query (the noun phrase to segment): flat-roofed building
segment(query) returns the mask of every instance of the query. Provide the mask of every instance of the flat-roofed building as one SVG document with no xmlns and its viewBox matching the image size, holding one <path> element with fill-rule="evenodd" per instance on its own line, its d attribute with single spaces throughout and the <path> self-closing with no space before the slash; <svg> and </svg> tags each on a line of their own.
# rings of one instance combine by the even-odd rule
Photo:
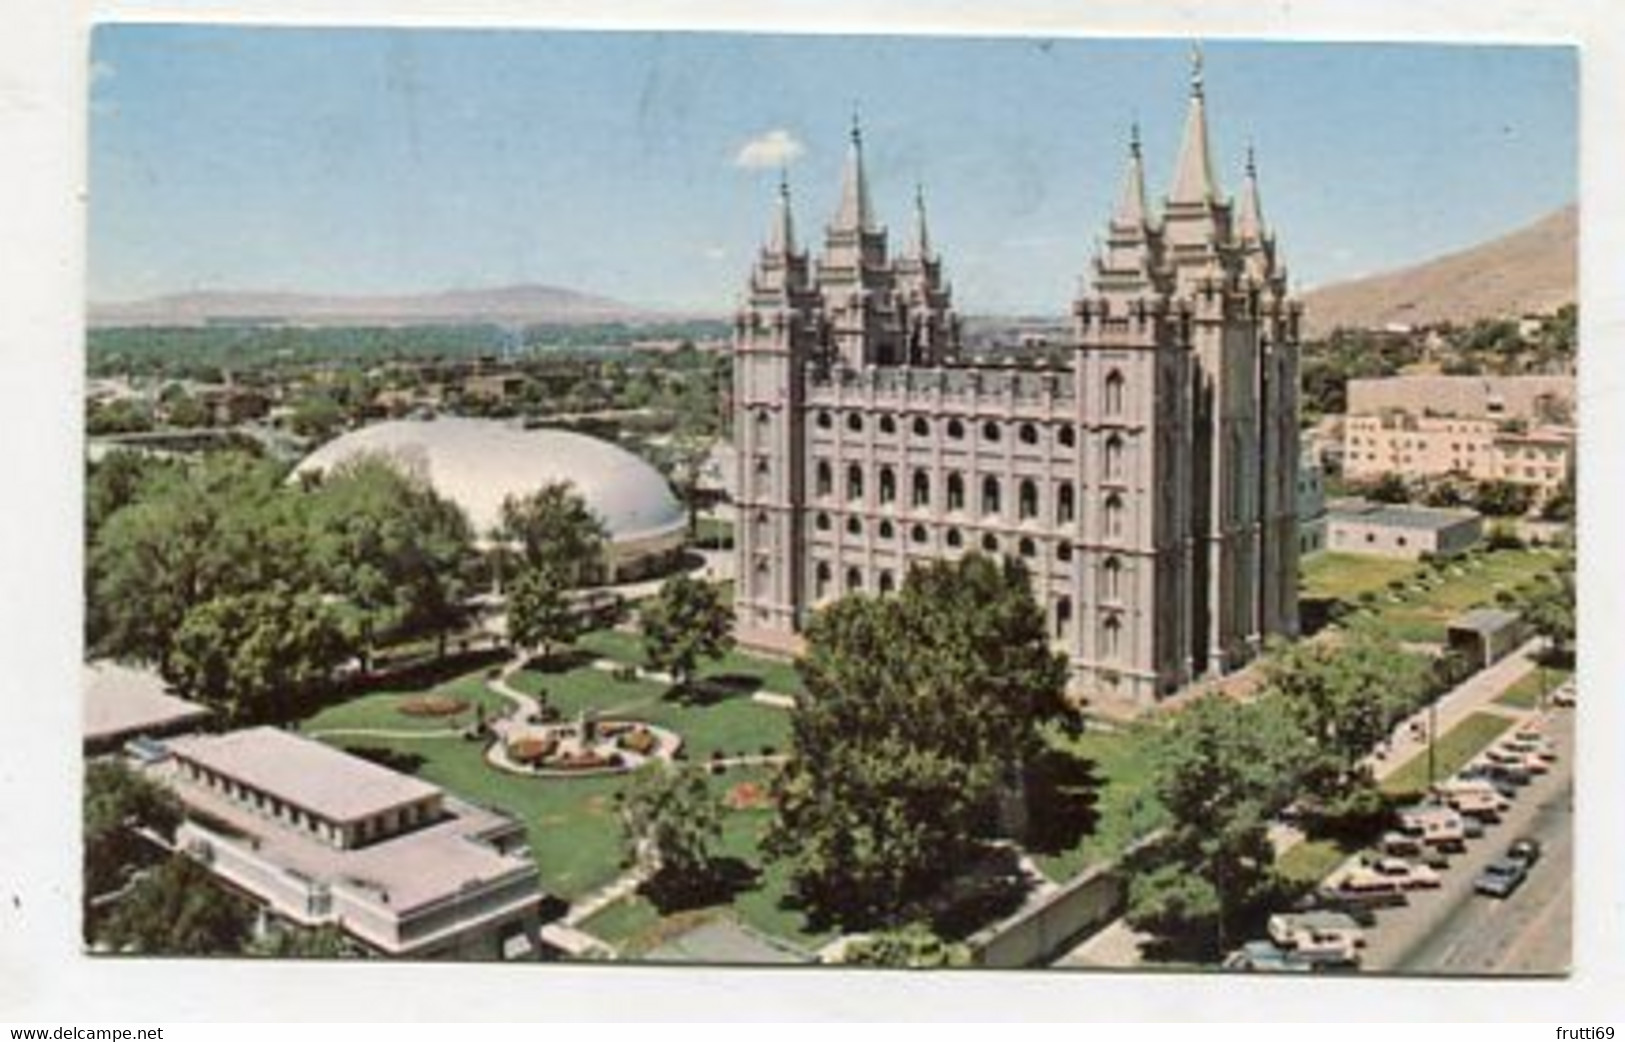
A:
<svg viewBox="0 0 1625 1042">
<path fill-rule="evenodd" d="M 1447 630 L 1447 645 L 1451 651 L 1461 654 L 1476 669 L 1482 669 L 1512 653 L 1525 640 L 1527 629 L 1519 613 L 1498 609 L 1480 608 L 1469 611 L 1449 623 Z"/>
<path fill-rule="evenodd" d="M 1571 427 L 1529 427 L 1521 420 L 1497 420 L 1425 415 L 1393 410 L 1377 415 L 1349 415 L 1344 423 L 1343 474 L 1350 479 L 1370 479 L 1392 472 L 1408 479 L 1457 475 L 1477 481 L 1506 481 L 1532 488 L 1538 503 L 1552 497 L 1574 473 L 1575 430 Z"/>
<path fill-rule="evenodd" d="M 104 660 L 85 664 L 83 680 L 83 739 L 85 753 L 95 755 L 116 751 L 132 739 L 161 737 L 195 729 L 210 717 L 211 711 L 206 707 L 171 694 L 162 678 L 156 673 Z"/>
<path fill-rule="evenodd" d="M 181 737 L 168 742 L 169 757 L 147 769 L 176 793 L 188 813 L 176 836 L 177 847 L 210 867 L 218 877 L 259 901 L 270 913 L 303 926 L 335 924 L 374 951 L 391 956 L 497 959 L 539 953 L 540 877 L 526 849 L 522 825 L 508 817 L 457 800 L 435 786 L 308 739 L 268 726 L 217 735 Z"/>
<path fill-rule="evenodd" d="M 1482 537 L 1482 517 L 1475 512 L 1370 503 L 1358 500 L 1342 500 L 1333 504 L 1326 514 L 1326 548 L 1332 551 L 1414 559 L 1425 553 L 1449 557 L 1468 549 Z"/>
</svg>

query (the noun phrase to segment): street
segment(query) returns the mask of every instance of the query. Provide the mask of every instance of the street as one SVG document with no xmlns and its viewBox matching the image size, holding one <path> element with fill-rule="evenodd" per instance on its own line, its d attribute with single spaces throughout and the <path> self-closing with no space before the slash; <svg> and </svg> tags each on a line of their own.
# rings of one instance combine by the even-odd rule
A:
<svg viewBox="0 0 1625 1042">
<path fill-rule="evenodd" d="M 1470 842 L 1466 853 L 1454 857 L 1439 891 L 1412 893 L 1409 906 L 1381 913 L 1370 935 L 1364 963 L 1367 971 L 1452 974 L 1556 974 L 1566 972 L 1570 964 L 1572 882 L 1573 712 L 1560 710 L 1552 718 L 1551 734 L 1559 756 L 1550 773 L 1522 788 L 1502 822 L 1488 827 L 1484 837 Z M 1540 840 L 1544 853 L 1523 885 L 1505 900 L 1478 896 L 1472 883 L 1484 866 L 1502 855 L 1513 839 L 1528 835 Z"/>
</svg>

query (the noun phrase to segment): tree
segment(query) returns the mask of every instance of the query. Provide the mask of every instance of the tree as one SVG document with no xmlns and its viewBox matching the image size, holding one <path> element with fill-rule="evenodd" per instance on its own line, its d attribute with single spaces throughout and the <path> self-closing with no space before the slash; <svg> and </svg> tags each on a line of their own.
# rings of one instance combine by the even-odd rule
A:
<svg viewBox="0 0 1625 1042">
<path fill-rule="evenodd" d="M 139 496 L 105 520 L 89 552 L 87 640 L 96 654 L 166 666 L 180 625 L 190 611 L 216 597 L 268 589 L 279 584 L 292 588 L 312 588 L 307 526 L 297 497 L 282 485 L 282 468 L 238 453 L 216 453 L 186 467 L 160 472 L 141 484 Z"/>
<path fill-rule="evenodd" d="M 225 891 L 212 879 L 208 870 L 186 855 L 177 854 L 136 884 L 122 899 L 106 924 L 103 940 L 117 950 L 152 955 L 241 955 L 251 933 L 254 912 L 245 900 Z"/>
<path fill-rule="evenodd" d="M 1375 783 L 1363 761 L 1389 733 L 1395 721 L 1420 706 L 1428 690 L 1428 668 L 1423 658 L 1406 652 L 1368 629 L 1356 627 L 1336 641 L 1298 642 L 1279 649 L 1266 664 L 1266 691 L 1281 700 L 1303 734 L 1309 759 L 1302 774 L 1308 793 L 1330 802 L 1353 801 Z"/>
<path fill-rule="evenodd" d="M 646 858 L 657 871 L 650 884 L 664 900 L 691 899 L 707 891 L 716 878 L 717 848 L 723 835 L 720 808 L 701 773 L 681 770 L 657 759 L 637 771 L 621 798 L 621 814 L 627 840 L 635 858 Z"/>
<path fill-rule="evenodd" d="M 1042 725 L 1072 716 L 1064 701 L 1065 665 L 1051 650 L 1044 620 L 1021 564 L 972 554 L 958 561 L 925 564 L 911 571 L 897 597 L 847 597 L 816 614 L 807 632 L 807 654 L 799 665 L 809 693 L 792 722 L 793 755 L 776 785 L 778 814 L 765 845 L 770 856 L 786 865 L 799 897 L 822 917 L 855 925 L 898 924 L 909 907 L 973 854 L 991 828 L 997 796 L 1019 788 L 1022 771 L 1040 746 Z"/>
<path fill-rule="evenodd" d="M 1576 493 L 1574 480 L 1572 475 L 1565 479 L 1561 485 L 1543 505 L 1540 512 L 1541 519 L 1548 521 L 1572 523 L 1576 517 Z"/>
<path fill-rule="evenodd" d="M 1474 507 L 1485 515 L 1504 517 L 1521 516 L 1529 511 L 1534 496 L 1530 487 L 1501 479 L 1480 482 L 1474 497 Z"/>
<path fill-rule="evenodd" d="M 692 682 L 700 659 L 719 659 L 732 645 L 732 616 L 717 586 L 679 574 L 665 582 L 656 598 L 642 610 L 641 619 L 645 650 L 651 665 L 672 675 L 679 690 L 687 689 Z"/>
<path fill-rule="evenodd" d="M 1559 659 L 1571 659 L 1576 635 L 1576 591 L 1575 558 L 1572 550 L 1563 554 L 1554 572 L 1541 576 L 1521 597 L 1519 607 L 1525 619 L 1536 633 L 1545 639 L 1553 656 Z"/>
<path fill-rule="evenodd" d="M 371 639 L 432 633 L 444 640 L 446 633 L 463 623 L 475 559 L 472 529 L 459 507 L 438 495 L 424 477 L 411 473 L 389 457 L 364 455 L 341 464 L 326 474 L 307 497 L 310 520 L 310 553 L 325 586 L 341 597 L 355 620 L 356 636 Z"/>
<path fill-rule="evenodd" d="M 923 923 L 913 923 L 900 929 L 876 932 L 846 945 L 841 961 L 845 964 L 897 968 L 929 968 L 962 967 L 971 965 L 971 952 L 964 944 L 944 940 Z"/>
<path fill-rule="evenodd" d="M 599 565 L 607 532 L 601 519 L 594 514 L 570 481 L 548 483 L 534 493 L 504 500 L 499 535 L 516 547 L 524 567 L 551 567 L 574 584 L 595 572 Z"/>
<path fill-rule="evenodd" d="M 169 425 L 178 428 L 192 429 L 208 427 L 214 423 L 214 415 L 205 403 L 192 395 L 181 393 L 166 402 L 166 418 Z"/>
<path fill-rule="evenodd" d="M 124 883 L 129 872 L 152 847 L 135 833 L 137 828 L 147 828 L 162 836 L 171 835 L 181 819 L 180 805 L 171 793 L 133 771 L 117 759 L 102 759 L 87 764 L 83 800 L 84 896 L 86 900 L 117 889 Z"/>
<path fill-rule="evenodd" d="M 327 924 L 312 928 L 304 928 L 279 926 L 268 931 L 265 936 L 250 943 L 246 954 L 262 957 L 294 959 L 335 959 L 356 957 L 361 953 L 338 926 Z"/>
<path fill-rule="evenodd" d="M 1149 855 L 1149 870 L 1135 875 L 1130 884 L 1128 919 L 1132 926 L 1189 942 L 1207 941 L 1222 951 L 1236 919 L 1266 891 L 1272 879 L 1274 851 L 1268 832 L 1271 819 L 1291 800 L 1301 776 L 1301 736 L 1280 699 L 1261 699 L 1244 705 L 1218 694 L 1197 699 L 1167 722 L 1151 747 L 1152 793 L 1170 821 Z"/>
<path fill-rule="evenodd" d="M 508 587 L 507 622 L 509 639 L 518 648 L 540 647 L 542 660 L 548 658 L 553 648 L 573 642 L 582 630 L 581 616 L 572 605 L 564 579 L 554 566 L 542 565 L 525 569 Z"/>
<path fill-rule="evenodd" d="M 332 438 L 343 426 L 346 421 L 345 409 L 328 394 L 316 393 L 303 397 L 293 405 L 289 420 L 293 432 L 299 436 L 320 442 Z"/>
<path fill-rule="evenodd" d="M 334 608 L 315 593 L 294 593 L 278 586 L 263 592 L 223 595 L 189 611 L 176 631 L 173 650 L 166 674 L 182 692 L 216 709 L 234 723 L 262 720 L 285 721 L 297 717 L 331 681 L 336 666 L 350 655 L 351 644 L 345 639 Z"/>
<path fill-rule="evenodd" d="M 1410 499 L 1410 491 L 1404 479 L 1398 474 L 1391 472 L 1384 472 L 1368 490 L 1367 494 L 1374 502 L 1396 504 L 1407 503 Z"/>
</svg>

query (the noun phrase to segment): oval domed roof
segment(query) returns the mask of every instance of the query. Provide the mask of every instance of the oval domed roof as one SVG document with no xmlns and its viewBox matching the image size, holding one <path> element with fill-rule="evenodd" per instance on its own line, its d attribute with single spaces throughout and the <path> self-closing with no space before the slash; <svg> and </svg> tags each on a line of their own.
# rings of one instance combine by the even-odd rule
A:
<svg viewBox="0 0 1625 1042">
<path fill-rule="evenodd" d="M 616 445 L 572 431 L 545 428 L 527 429 L 501 421 L 441 416 L 431 420 L 396 420 L 375 424 L 350 432 L 319 448 L 299 464 L 294 475 L 324 471 L 360 455 L 383 455 L 425 478 L 437 493 L 461 507 L 479 536 L 486 537 L 500 522 L 502 504 L 507 497 L 528 495 L 553 482 L 569 481 L 604 523 L 613 542 L 635 541 L 680 530 L 686 523 L 686 514 L 662 475 L 649 463 Z"/>
</svg>

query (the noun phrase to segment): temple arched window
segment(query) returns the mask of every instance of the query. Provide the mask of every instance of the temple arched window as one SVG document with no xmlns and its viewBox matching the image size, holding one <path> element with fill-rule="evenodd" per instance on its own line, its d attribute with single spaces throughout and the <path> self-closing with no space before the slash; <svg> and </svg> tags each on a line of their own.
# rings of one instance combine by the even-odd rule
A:
<svg viewBox="0 0 1625 1042">
<path fill-rule="evenodd" d="M 833 491 L 833 472 L 830 463 L 825 460 L 818 460 L 815 469 L 815 494 L 822 497 L 831 495 Z"/>
<path fill-rule="evenodd" d="M 894 435 L 896 432 L 896 421 L 891 415 L 882 415 L 878 422 L 878 426 L 881 433 L 888 435 Z"/>
<path fill-rule="evenodd" d="M 1025 558 L 1032 558 L 1036 556 L 1037 551 L 1035 542 L 1031 538 L 1023 537 L 1019 542 L 1018 547 L 1018 551 L 1021 556 Z"/>
<path fill-rule="evenodd" d="M 820 561 L 815 564 L 815 596 L 820 599 L 827 597 L 832 579 L 832 571 L 828 562 Z"/>
<path fill-rule="evenodd" d="M 897 489 L 896 474 L 891 466 L 882 466 L 879 472 L 878 494 L 880 503 L 887 504 L 895 502 Z"/>
<path fill-rule="evenodd" d="M 928 472 L 922 469 L 915 469 L 912 476 L 911 501 L 912 506 L 918 508 L 929 507 L 931 496 L 930 478 Z"/>
<path fill-rule="evenodd" d="M 953 440 L 962 440 L 965 435 L 965 429 L 963 423 L 957 419 L 949 420 L 947 427 L 948 436 Z"/>
<path fill-rule="evenodd" d="M 860 518 L 854 516 L 848 518 L 846 522 L 846 533 L 857 538 L 862 535 L 862 522 Z"/>
<path fill-rule="evenodd" d="M 1073 614 L 1071 597 L 1061 596 L 1055 601 L 1054 618 L 1054 634 L 1057 639 L 1063 639 L 1069 636 Z"/>
<path fill-rule="evenodd" d="M 912 431 L 915 436 L 920 437 L 928 437 L 930 434 L 930 424 L 928 420 L 923 417 L 917 417 L 913 420 L 912 427 Z"/>
<path fill-rule="evenodd" d="M 1000 426 L 997 422 L 991 421 L 986 421 L 982 427 L 982 439 L 991 443 L 996 443 L 1000 441 L 1002 434 Z"/>
<path fill-rule="evenodd" d="M 1103 412 L 1108 416 L 1121 416 L 1124 410 L 1126 380 L 1121 372 L 1114 369 L 1109 372 L 1105 379 L 1103 389 Z"/>
<path fill-rule="evenodd" d="M 1019 485 L 1018 498 L 1018 514 L 1021 519 L 1031 519 L 1037 517 L 1039 512 L 1039 496 L 1036 482 L 1031 479 L 1023 479 Z"/>
<path fill-rule="evenodd" d="M 824 512 L 820 512 L 815 515 L 815 528 L 819 531 L 828 531 L 832 528 L 830 515 Z"/>
<path fill-rule="evenodd" d="M 946 544 L 949 548 L 958 549 L 962 547 L 963 543 L 963 537 L 961 531 L 956 528 L 949 528 L 946 534 L 945 540 Z"/>
<path fill-rule="evenodd" d="M 1031 446 L 1039 443 L 1039 437 L 1037 427 L 1031 423 L 1024 423 L 1020 426 L 1019 433 L 1019 437 L 1022 444 Z"/>
<path fill-rule="evenodd" d="M 951 511 L 958 511 L 965 509 L 966 490 L 963 476 L 957 472 L 950 472 L 947 478 L 946 491 L 947 509 Z"/>
<path fill-rule="evenodd" d="M 861 570 L 856 567 L 849 567 L 846 572 L 845 581 L 845 588 L 846 592 L 857 592 L 863 590 L 863 576 Z"/>
<path fill-rule="evenodd" d="M 913 543 L 922 544 L 926 542 L 928 538 L 928 533 L 925 525 L 916 524 L 911 527 L 910 534 L 910 538 Z"/>
<path fill-rule="evenodd" d="M 991 475 L 984 477 L 982 484 L 981 510 L 984 515 L 994 515 L 999 513 L 1001 509 L 1001 487 L 997 478 Z"/>
<path fill-rule="evenodd" d="M 881 594 L 891 594 L 895 588 L 895 582 L 893 574 L 890 570 L 883 570 L 879 573 L 878 582 L 878 589 Z"/>
<path fill-rule="evenodd" d="M 1073 485 L 1069 482 L 1059 484 L 1057 491 L 1056 520 L 1058 524 L 1070 524 L 1075 518 L 1076 507 L 1075 502 L 1075 491 Z"/>
<path fill-rule="evenodd" d="M 1124 528 L 1124 504 L 1122 498 L 1118 494 L 1114 493 L 1108 496 L 1104 503 L 1102 514 L 1102 528 L 1104 537 L 1110 539 L 1118 539 L 1123 536 Z"/>
<path fill-rule="evenodd" d="M 827 410 L 818 412 L 816 416 L 816 424 L 819 429 L 828 430 L 832 428 L 833 424 L 833 418 Z"/>
<path fill-rule="evenodd" d="M 846 480 L 846 497 L 850 500 L 862 499 L 864 492 L 864 486 L 863 469 L 857 464 L 850 464 L 847 469 Z"/>
<path fill-rule="evenodd" d="M 981 541 L 981 546 L 984 551 L 990 554 L 995 554 L 999 552 L 1000 544 L 997 536 L 992 533 L 985 533 Z"/>
<path fill-rule="evenodd" d="M 864 425 L 862 415 L 856 412 L 852 412 L 847 415 L 846 424 L 848 430 L 855 433 L 862 432 Z"/>
<path fill-rule="evenodd" d="M 1076 432 L 1074 426 L 1070 424 L 1062 424 L 1057 432 L 1057 439 L 1060 445 L 1067 448 L 1071 448 L 1075 446 L 1076 440 Z"/>
<path fill-rule="evenodd" d="M 1109 615 L 1101 622 L 1100 633 L 1100 657 L 1105 660 L 1112 661 L 1119 659 L 1122 653 L 1122 623 L 1116 615 Z"/>
<path fill-rule="evenodd" d="M 1099 596 L 1102 601 L 1117 602 L 1122 599 L 1122 574 L 1123 568 L 1121 559 L 1115 556 L 1109 556 L 1102 562 L 1099 580 Z"/>
<path fill-rule="evenodd" d="M 1103 451 L 1103 465 L 1104 475 L 1107 480 L 1118 481 L 1123 480 L 1124 468 L 1124 442 L 1121 436 L 1114 433 L 1105 440 Z"/>
</svg>

